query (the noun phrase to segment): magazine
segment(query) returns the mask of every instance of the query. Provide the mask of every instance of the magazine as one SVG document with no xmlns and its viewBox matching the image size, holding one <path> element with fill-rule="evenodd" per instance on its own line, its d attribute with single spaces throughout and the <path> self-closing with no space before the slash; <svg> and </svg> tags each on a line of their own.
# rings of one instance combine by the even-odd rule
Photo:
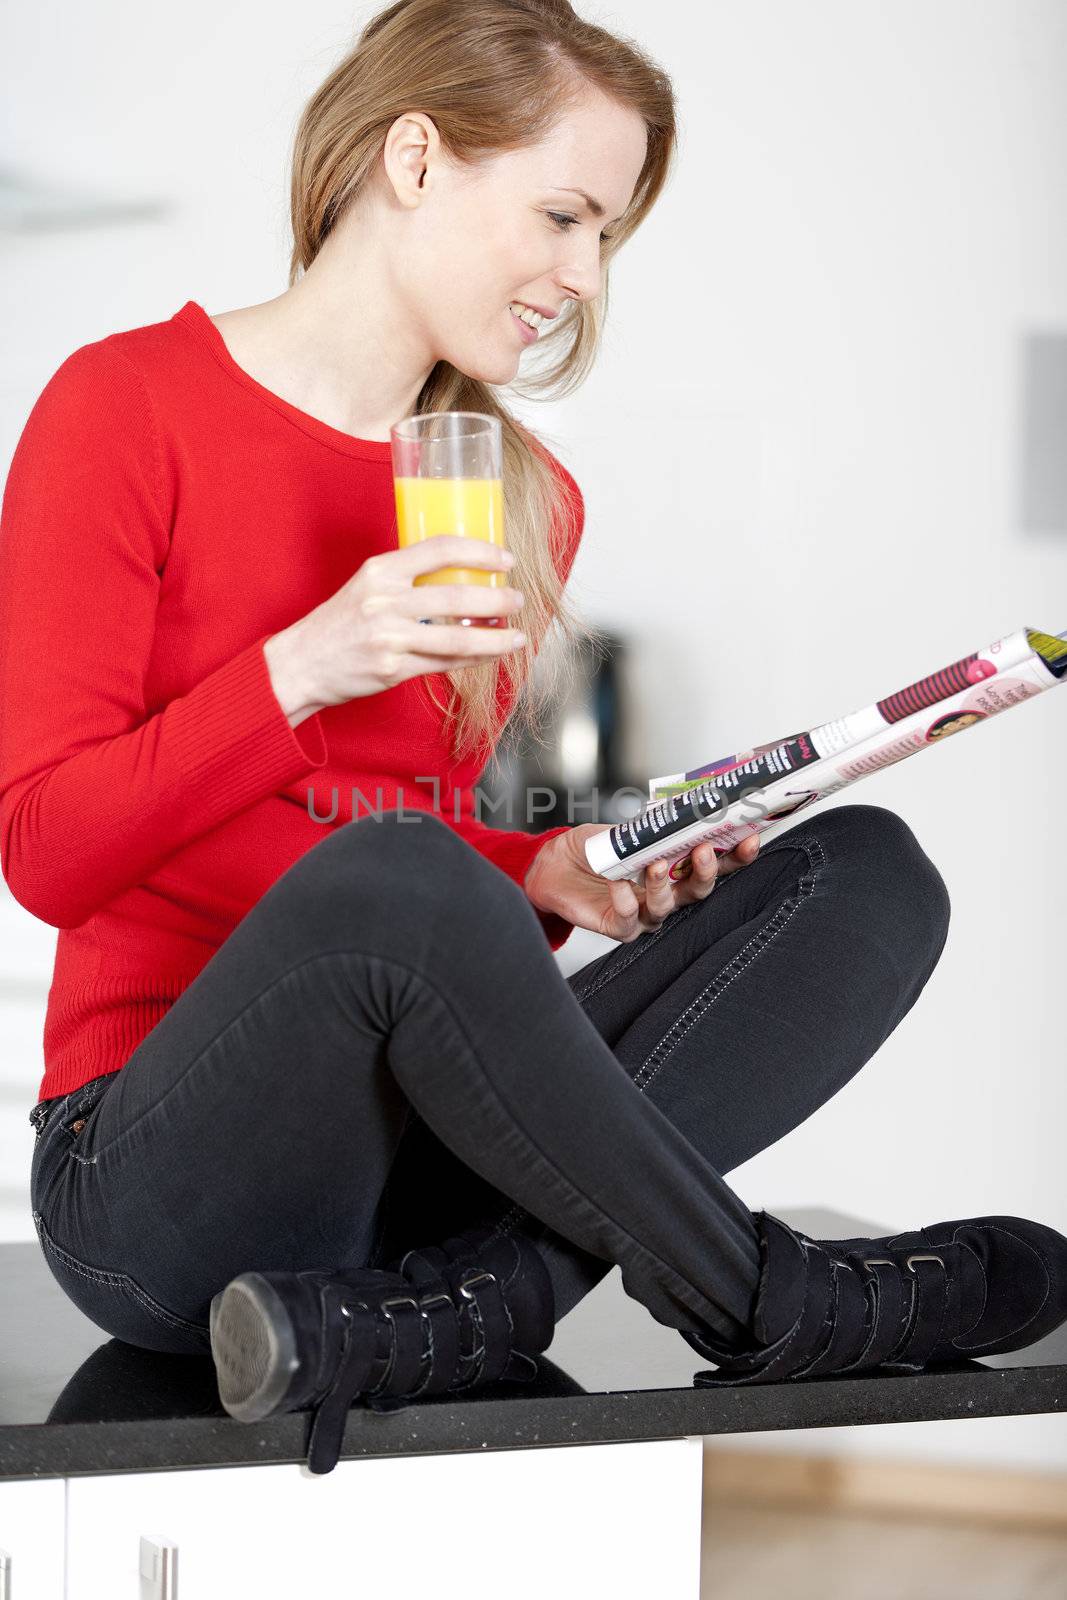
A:
<svg viewBox="0 0 1067 1600">
<path fill-rule="evenodd" d="M 584 841 L 589 866 L 602 877 L 637 879 L 651 861 L 675 862 L 709 839 L 719 855 L 732 850 L 745 837 L 790 825 L 794 816 L 854 782 L 1067 681 L 1067 632 L 1053 635 L 1023 628 L 879 701 L 839 719 L 689 770 L 649 780 L 649 803 L 640 814 Z"/>
</svg>

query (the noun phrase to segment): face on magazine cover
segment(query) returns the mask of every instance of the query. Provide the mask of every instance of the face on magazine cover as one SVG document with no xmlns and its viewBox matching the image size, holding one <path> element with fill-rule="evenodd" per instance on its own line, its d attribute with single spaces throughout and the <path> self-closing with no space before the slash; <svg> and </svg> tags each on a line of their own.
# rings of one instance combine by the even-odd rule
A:
<svg viewBox="0 0 1067 1600">
<path fill-rule="evenodd" d="M 932 724 L 928 730 L 926 737 L 931 740 L 942 739 L 963 729 L 984 718 L 985 714 L 977 711 L 965 711 L 951 714 Z"/>
<path fill-rule="evenodd" d="M 770 822 L 795 813 L 804 807 L 814 802 L 818 797 L 818 791 L 808 791 L 795 800 L 768 814 L 764 820 Z"/>
</svg>

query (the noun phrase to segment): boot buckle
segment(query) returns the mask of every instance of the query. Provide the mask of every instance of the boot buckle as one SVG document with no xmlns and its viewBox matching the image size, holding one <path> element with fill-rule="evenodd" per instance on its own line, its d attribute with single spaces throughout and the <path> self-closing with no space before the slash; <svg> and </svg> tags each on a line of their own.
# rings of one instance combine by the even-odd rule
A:
<svg viewBox="0 0 1067 1600">
<path fill-rule="evenodd" d="M 477 1297 L 470 1292 L 469 1285 L 485 1282 L 496 1281 L 494 1274 L 486 1271 L 482 1271 L 463 1280 L 459 1285 L 460 1293 L 469 1300 L 475 1301 Z"/>
<path fill-rule="evenodd" d="M 911 1266 L 913 1261 L 936 1261 L 939 1266 L 944 1267 L 944 1258 L 940 1256 L 927 1256 L 918 1252 L 905 1258 L 905 1264 L 911 1273 L 915 1272 L 915 1267 Z M 896 1261 L 891 1261 L 888 1256 L 863 1256 L 864 1267 L 896 1267 Z"/>
<path fill-rule="evenodd" d="M 921 1260 L 936 1261 L 947 1271 L 943 1258 L 936 1254 L 927 1254 L 915 1253 L 907 1256 L 906 1261 L 907 1268 L 914 1273 L 913 1262 Z"/>
<path fill-rule="evenodd" d="M 416 1297 L 408 1295 L 398 1295 L 383 1300 L 379 1302 L 381 1309 L 385 1311 L 389 1314 L 388 1308 L 392 1306 L 401 1305 L 411 1305 L 417 1312 L 420 1308 Z"/>
<path fill-rule="evenodd" d="M 913 1262 L 921 1260 L 928 1260 L 937 1261 L 944 1269 L 945 1265 L 942 1257 L 936 1254 L 914 1253 L 906 1256 L 906 1267 L 914 1273 Z M 892 1266 L 897 1264 L 891 1258 L 863 1258 L 864 1265 L 871 1266 L 878 1264 L 884 1264 Z"/>
</svg>

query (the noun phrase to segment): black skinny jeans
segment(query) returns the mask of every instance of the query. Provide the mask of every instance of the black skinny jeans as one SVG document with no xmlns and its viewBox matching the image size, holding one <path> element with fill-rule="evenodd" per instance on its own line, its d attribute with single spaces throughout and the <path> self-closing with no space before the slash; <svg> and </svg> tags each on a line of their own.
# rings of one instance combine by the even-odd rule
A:
<svg viewBox="0 0 1067 1600">
<path fill-rule="evenodd" d="M 433 814 L 365 816 L 332 831 L 273 883 L 120 1070 L 36 1107 L 30 1196 L 40 1241 L 59 1287 L 96 1325 L 127 1342 L 160 1351 L 206 1353 L 209 1299 L 244 1270 L 341 1269 L 383 1264 L 403 1251 L 485 1222 L 533 1237 L 550 1265 L 558 1321 L 617 1263 L 627 1292 L 665 1326 L 743 1340 L 759 1276 L 754 1216 L 721 1176 L 796 1127 L 854 1076 L 916 1002 L 947 940 L 950 901 L 942 879 L 904 821 L 887 808 L 848 804 L 809 818 L 764 845 L 756 859 L 654 929 L 563 978 L 524 891 Z"/>
</svg>

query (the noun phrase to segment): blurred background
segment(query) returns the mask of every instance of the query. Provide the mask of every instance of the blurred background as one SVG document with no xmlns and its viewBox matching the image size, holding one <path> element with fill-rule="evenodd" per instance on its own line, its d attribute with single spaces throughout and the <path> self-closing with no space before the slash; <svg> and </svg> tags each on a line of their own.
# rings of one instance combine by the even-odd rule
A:
<svg viewBox="0 0 1067 1600">
<path fill-rule="evenodd" d="M 600 364 L 581 393 L 560 404 L 512 401 L 581 483 L 588 515 L 571 594 L 613 641 L 607 661 L 576 673 L 545 756 L 512 767 L 510 781 L 606 790 L 691 766 L 867 704 L 1021 626 L 1067 629 L 1067 95 L 1067 9 L 1060 0 L 764 0 L 657 6 L 618 0 L 581 13 L 638 40 L 673 76 L 683 121 L 677 174 L 652 217 L 613 266 L 610 319 Z M 0 12 L 0 474 L 40 390 L 71 350 L 110 333 L 167 318 L 191 297 L 213 314 L 273 298 L 287 283 L 289 151 L 301 106 L 377 6 L 306 0 L 296 12 L 275 0 L 188 0 L 181 13 L 122 0 L 39 1 Z M 1034 1217 L 1067 1231 L 1061 1140 L 1067 1121 L 1060 923 L 1067 854 L 1061 811 L 1067 768 L 1060 702 L 1040 699 L 925 758 L 880 773 L 842 799 L 891 807 L 907 820 L 947 881 L 955 911 L 948 946 L 918 1004 L 865 1069 L 805 1125 L 729 1177 L 752 1209 L 827 1204 L 886 1231 L 995 1211 Z M 0 1087 L 0 1238 L 34 1239 L 26 1191 L 55 931 L 29 915 L 0 883 L 0 988 L 4 1069 Z M 716 1453 L 761 1452 L 1010 1471 L 1067 1471 L 1067 1419 L 1042 1415 L 716 1439 Z M 579 929 L 556 958 L 570 973 L 609 945 Z"/>
</svg>

